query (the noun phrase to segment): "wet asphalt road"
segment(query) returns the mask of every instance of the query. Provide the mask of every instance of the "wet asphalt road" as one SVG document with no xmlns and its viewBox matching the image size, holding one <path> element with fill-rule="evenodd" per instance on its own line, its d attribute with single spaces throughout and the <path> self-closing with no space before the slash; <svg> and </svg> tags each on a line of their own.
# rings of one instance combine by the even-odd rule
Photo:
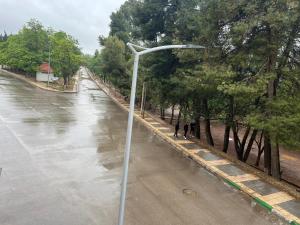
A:
<svg viewBox="0 0 300 225">
<path fill-rule="evenodd" d="M 51 93 L 40 90 L 12 78 L 0 76 L 0 166 L 2 170 L 0 178 L 0 225 L 116 225 L 117 219 L 123 152 L 127 119 L 127 114 L 111 101 L 103 92 L 98 90 L 93 82 L 87 79 L 81 81 L 79 94 L 67 94 Z M 133 151 L 130 168 L 129 189 L 127 197 L 126 225 L 246 225 L 250 224 L 263 225 L 274 224 L 270 215 L 256 207 L 252 207 L 249 199 L 235 191 L 188 159 L 183 158 L 168 145 L 155 136 L 140 124 L 134 123 Z"/>
</svg>

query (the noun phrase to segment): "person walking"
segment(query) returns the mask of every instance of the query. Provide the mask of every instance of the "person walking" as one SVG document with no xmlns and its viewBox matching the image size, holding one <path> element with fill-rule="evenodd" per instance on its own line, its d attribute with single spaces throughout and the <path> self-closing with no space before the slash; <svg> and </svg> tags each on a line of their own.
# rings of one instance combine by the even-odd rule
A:
<svg viewBox="0 0 300 225">
<path fill-rule="evenodd" d="M 187 139 L 187 135 L 189 126 L 187 123 L 185 123 L 184 128 L 184 139 Z"/>
<path fill-rule="evenodd" d="M 177 122 L 175 126 L 175 130 L 174 137 L 178 138 L 179 122 Z"/>
</svg>

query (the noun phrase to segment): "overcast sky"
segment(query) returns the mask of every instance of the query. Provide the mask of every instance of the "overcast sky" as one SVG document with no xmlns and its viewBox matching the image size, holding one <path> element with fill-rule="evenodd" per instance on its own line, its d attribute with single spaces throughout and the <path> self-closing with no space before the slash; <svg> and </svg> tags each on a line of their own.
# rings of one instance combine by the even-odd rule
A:
<svg viewBox="0 0 300 225">
<path fill-rule="evenodd" d="M 4 29 L 7 33 L 15 33 L 22 27 L 24 23 L 29 21 L 32 18 L 38 19 L 46 27 L 51 27 L 57 30 L 62 30 L 70 34 L 79 41 L 81 47 L 84 53 L 89 53 L 93 54 L 96 48 L 99 48 L 97 38 L 100 34 L 106 36 L 109 32 L 110 14 L 118 9 L 126 0 L 0 0 L 0 33 L 3 33 Z"/>
</svg>

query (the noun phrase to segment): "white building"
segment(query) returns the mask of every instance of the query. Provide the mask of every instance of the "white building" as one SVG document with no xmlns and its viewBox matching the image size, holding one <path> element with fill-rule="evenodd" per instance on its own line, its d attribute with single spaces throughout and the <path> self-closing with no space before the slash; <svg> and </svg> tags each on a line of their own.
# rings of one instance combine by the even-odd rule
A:
<svg viewBox="0 0 300 225">
<path fill-rule="evenodd" d="M 48 82 L 48 78 L 49 80 L 49 82 L 53 82 L 53 81 L 58 79 L 54 76 L 53 71 L 54 70 L 50 67 L 48 63 L 44 63 L 40 65 L 36 74 L 36 80 L 39 81 L 44 82 Z"/>
</svg>

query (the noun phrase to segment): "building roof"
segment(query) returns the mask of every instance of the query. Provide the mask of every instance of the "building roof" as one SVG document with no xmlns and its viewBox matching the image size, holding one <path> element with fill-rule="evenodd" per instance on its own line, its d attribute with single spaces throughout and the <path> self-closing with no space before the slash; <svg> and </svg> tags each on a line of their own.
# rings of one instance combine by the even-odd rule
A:
<svg viewBox="0 0 300 225">
<path fill-rule="evenodd" d="M 49 68 L 51 70 L 49 72 L 52 73 L 53 73 L 53 69 L 49 65 L 48 63 L 44 63 L 40 65 L 38 69 L 38 71 L 44 73 L 48 73 L 48 72 Z"/>
</svg>

